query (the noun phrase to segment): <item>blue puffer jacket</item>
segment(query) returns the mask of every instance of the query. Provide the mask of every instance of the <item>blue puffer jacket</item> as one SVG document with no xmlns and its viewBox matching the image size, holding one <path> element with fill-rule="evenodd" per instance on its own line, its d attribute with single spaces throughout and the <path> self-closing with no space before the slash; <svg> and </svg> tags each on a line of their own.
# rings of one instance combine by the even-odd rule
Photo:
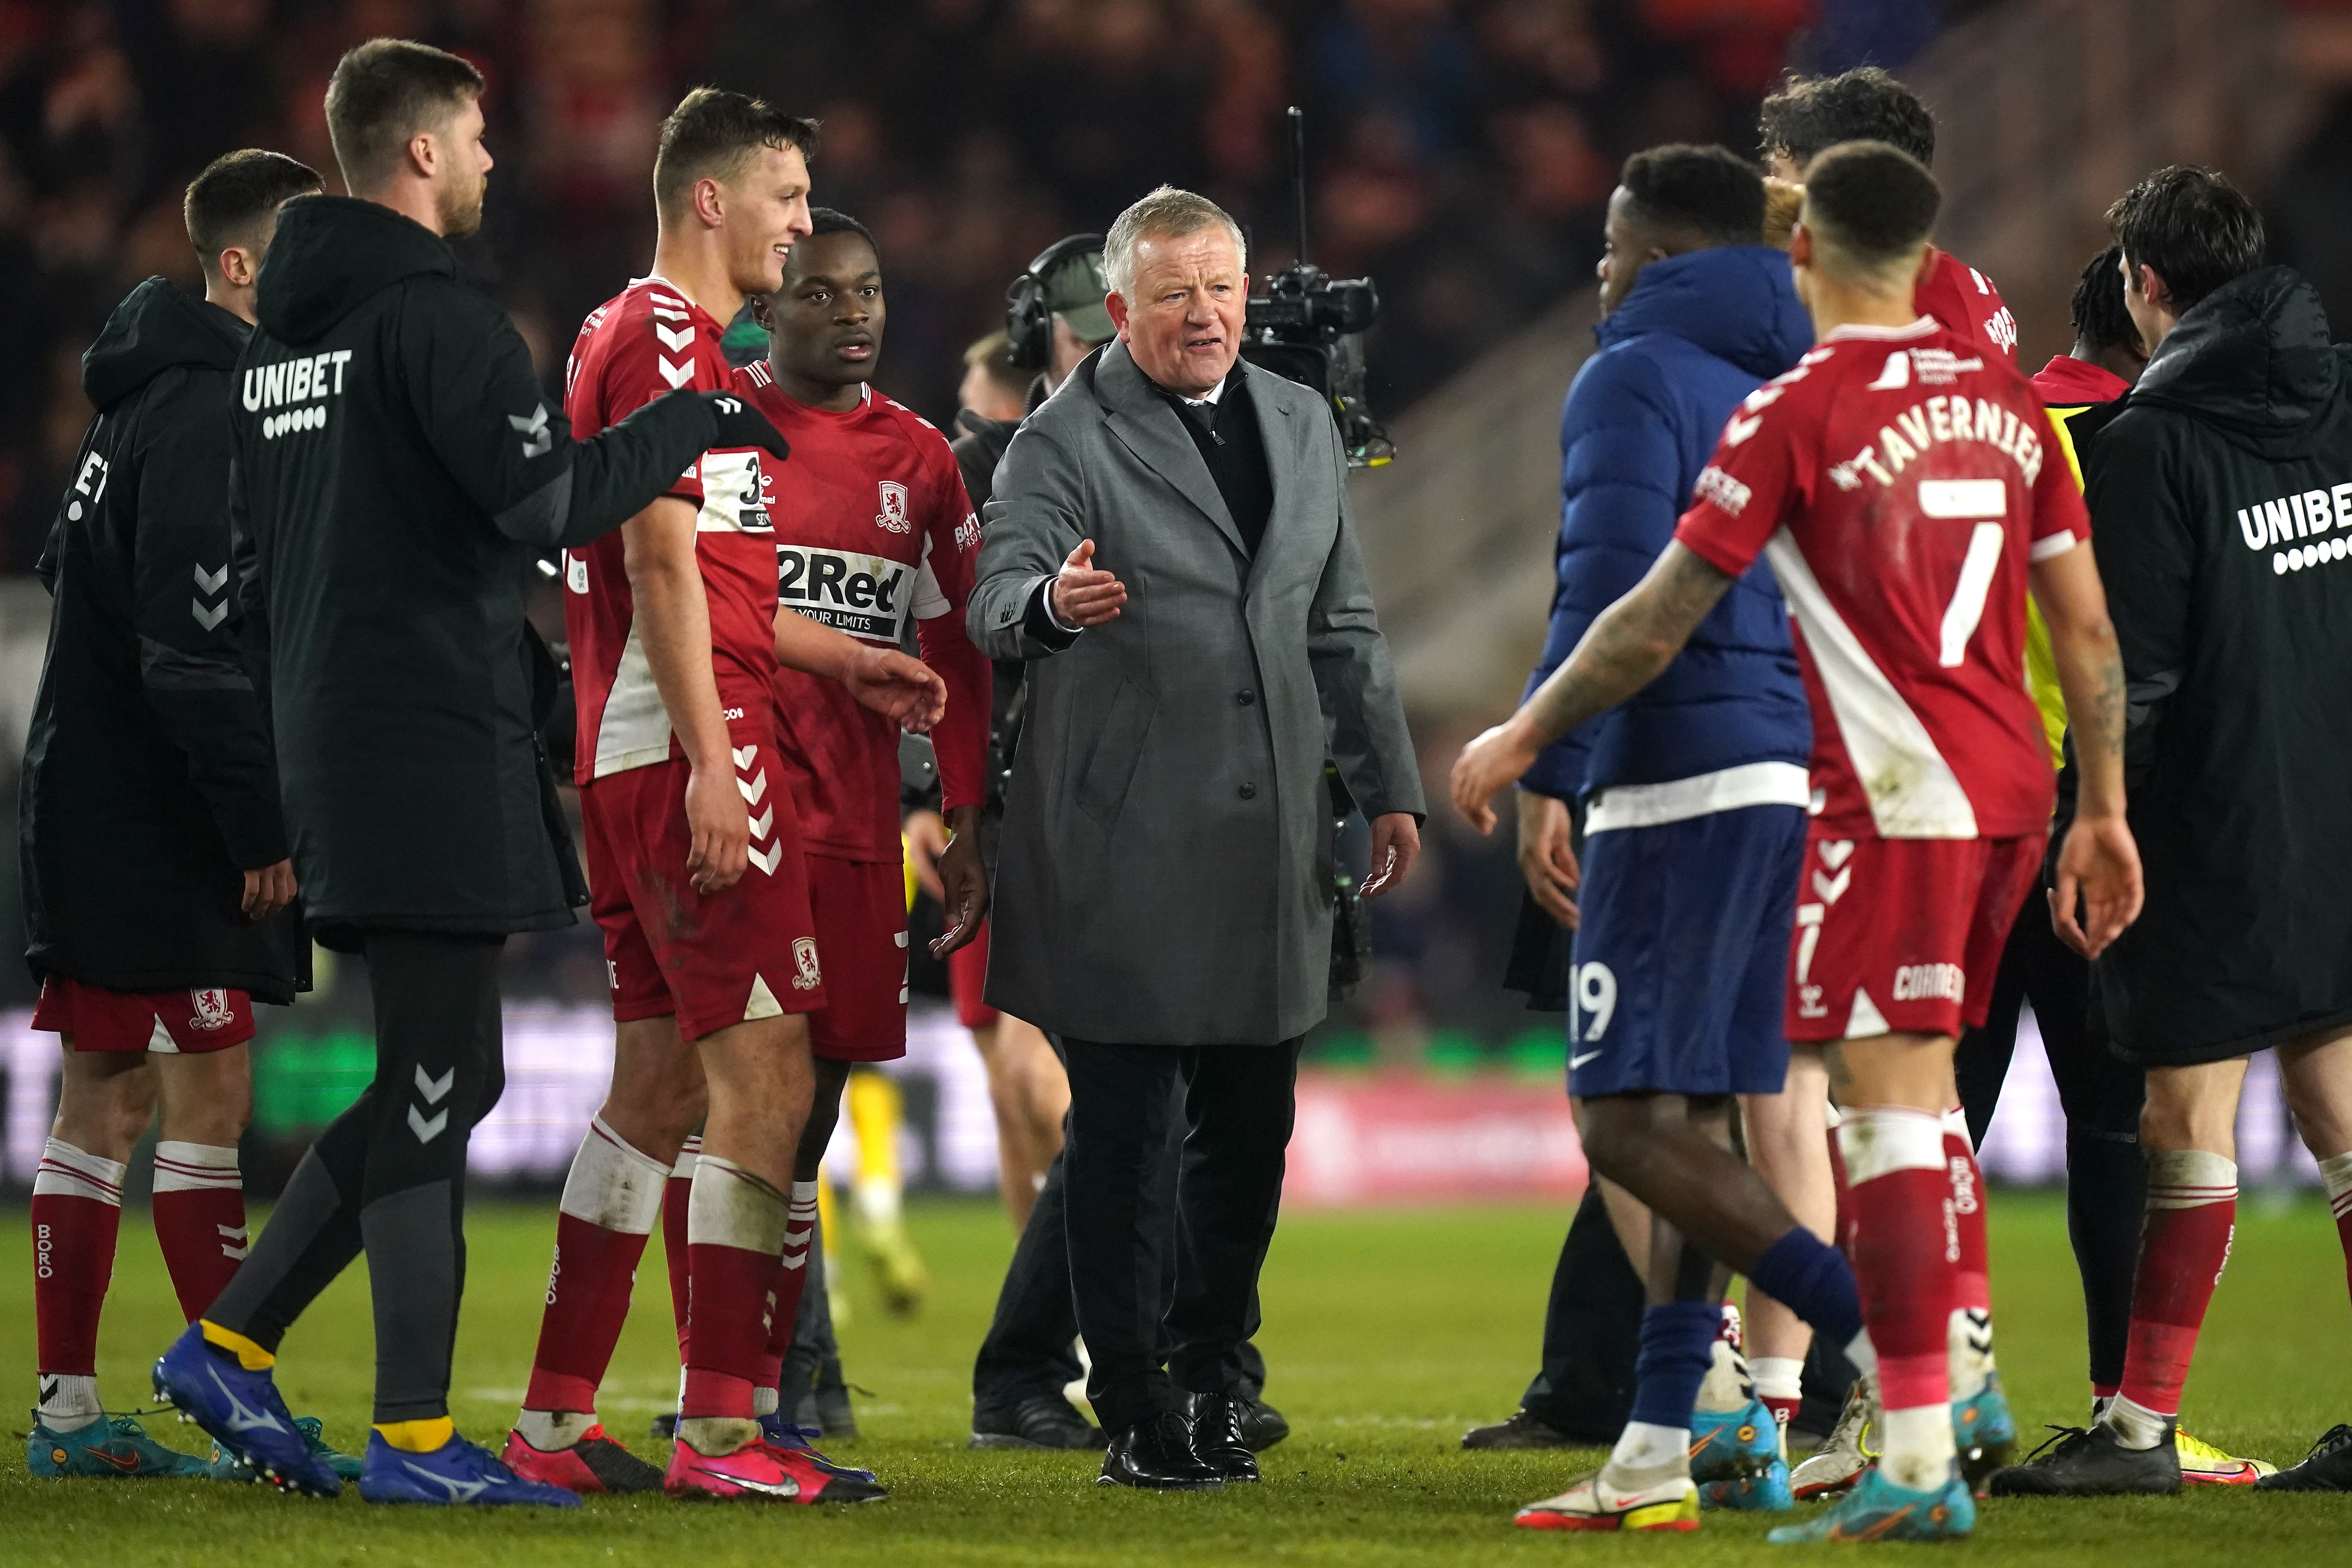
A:
<svg viewBox="0 0 2352 1568">
<path fill-rule="evenodd" d="M 1530 693 L 1566 658 L 1594 617 L 1636 584 L 1664 550 L 1732 410 L 1763 381 L 1790 368 L 1811 343 L 1811 327 L 1793 290 L 1786 255 L 1761 246 L 1704 249 L 1647 265 L 1626 300 L 1596 329 L 1601 350 L 1584 364 L 1568 394 L 1562 415 L 1562 517 L 1549 637 L 1527 689 Z M 1529 790 L 1568 800 L 1610 785 L 1670 782 L 1759 761 L 1808 762 L 1811 730 L 1781 596 L 1769 568 L 1760 559 L 1703 621 L 1684 650 L 1644 690 L 1549 747 L 1520 782 Z"/>
</svg>

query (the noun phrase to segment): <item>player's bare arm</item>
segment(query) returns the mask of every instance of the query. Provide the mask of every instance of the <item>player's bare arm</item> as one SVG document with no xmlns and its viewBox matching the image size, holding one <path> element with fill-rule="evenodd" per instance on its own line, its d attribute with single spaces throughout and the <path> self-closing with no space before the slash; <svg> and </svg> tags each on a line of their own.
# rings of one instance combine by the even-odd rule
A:
<svg viewBox="0 0 2352 1568">
<path fill-rule="evenodd" d="M 1496 817 L 1489 803 L 1493 794 L 1525 773 L 1544 746 L 1639 691 L 1660 674 L 1732 584 L 1732 578 L 1679 542 L 1670 542 L 1641 583 L 1596 618 L 1570 655 L 1508 721 L 1484 732 L 1465 748 L 1453 771 L 1452 794 L 1456 811 L 1482 833 L 1492 832 Z"/>
<path fill-rule="evenodd" d="M 2085 542 L 2032 566 L 2032 591 L 2050 631 L 2053 655 L 2065 699 L 2080 779 L 2076 818 L 2061 850 L 2051 900 L 2054 930 L 2076 951 L 2094 958 L 2138 916 L 2144 895 L 2141 863 L 2126 820 L 2122 757 L 2126 712 L 2126 686 L 2117 642 L 2091 545 Z"/>
<path fill-rule="evenodd" d="M 841 682 L 861 704 L 898 723 L 910 733 L 926 733 L 944 714 L 948 695 L 945 681 L 925 664 L 897 650 L 868 645 L 782 605 L 774 622 L 776 658 L 786 668 Z"/>
<path fill-rule="evenodd" d="M 693 502 L 663 496 L 623 526 L 625 564 L 647 664 L 674 731 L 690 766 L 684 799 L 691 832 L 688 868 L 696 889 L 708 896 L 739 881 L 748 865 L 749 821 L 736 782 L 729 734 L 714 677 L 709 605 L 696 552 L 697 520 Z"/>
</svg>

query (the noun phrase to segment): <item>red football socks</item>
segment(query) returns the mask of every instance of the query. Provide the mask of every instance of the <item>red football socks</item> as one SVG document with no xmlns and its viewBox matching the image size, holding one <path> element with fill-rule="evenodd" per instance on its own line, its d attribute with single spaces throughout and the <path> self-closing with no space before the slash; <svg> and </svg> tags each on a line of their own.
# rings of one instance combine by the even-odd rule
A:
<svg viewBox="0 0 2352 1568">
<path fill-rule="evenodd" d="M 2347 1260 L 2347 1289 L 2352 1291 L 2352 1151 L 2320 1160 L 2319 1167 L 2326 1195 L 2329 1201 Z"/>
<path fill-rule="evenodd" d="M 34 1245 L 37 1359 L 41 1377 L 41 1418 L 60 1431 L 83 1425 L 101 1413 L 95 1387 L 95 1346 L 101 1312 L 111 1273 L 119 1227 L 122 1166 L 53 1139 L 47 1142 L 36 1178 L 29 1215 Z"/>
<path fill-rule="evenodd" d="M 1882 1403 L 1888 1411 L 1929 1405 L 1943 1406 L 1948 1402 L 1948 1335 L 1959 1252 L 1940 1119 L 1933 1112 L 1895 1108 L 1864 1108 L 1848 1111 L 1839 1130 L 1853 1216 L 1852 1246 L 1866 1328 L 1878 1357 Z"/>
<path fill-rule="evenodd" d="M 159 1142 L 154 1156 L 152 1220 L 184 1320 L 194 1323 L 226 1288 L 248 1249 L 248 1236 L 237 1150 L 233 1146 L 207 1145 L 178 1141 Z"/>
<path fill-rule="evenodd" d="M 667 1181 L 661 1204 L 661 1220 L 671 1300 L 681 1367 L 687 1361 L 689 1313 L 688 1221 L 691 1186 L 701 1143 L 699 1134 L 688 1137 Z"/>
<path fill-rule="evenodd" d="M 2237 1165 L 2220 1154 L 2200 1151 L 2149 1152 L 2147 1209 L 2129 1323 L 2121 1397 L 2158 1416 L 2175 1416 L 2204 1315 L 2228 1256 L 2233 1233 L 2237 1189 Z"/>
<path fill-rule="evenodd" d="M 587 1413 L 595 1410 L 596 1395 L 626 1319 L 635 1269 L 663 1200 L 669 1166 L 624 1142 L 600 1117 L 593 1121 L 572 1165 L 563 1193 L 541 1330 L 524 1405 L 528 1411 Z"/>
<path fill-rule="evenodd" d="M 1985 1387 L 1994 1373 L 1984 1183 L 1969 1140 L 1965 1112 L 1956 1107 L 1944 1112 L 1942 1126 L 1958 1249 L 1952 1310 L 1948 1333 L 1952 1399 L 1974 1399 Z"/>
<path fill-rule="evenodd" d="M 808 1276 L 807 1263 L 817 1215 L 817 1181 L 793 1182 L 773 1293 L 772 1321 L 757 1385 L 762 1389 L 774 1389 L 793 1341 Z"/>
<path fill-rule="evenodd" d="M 751 1418 L 776 1311 L 775 1289 L 787 1226 L 788 1204 L 784 1194 L 751 1172 L 706 1150 L 698 1158 L 689 1202 L 688 1246 L 690 1281 L 688 1353 L 680 1418 Z"/>
</svg>

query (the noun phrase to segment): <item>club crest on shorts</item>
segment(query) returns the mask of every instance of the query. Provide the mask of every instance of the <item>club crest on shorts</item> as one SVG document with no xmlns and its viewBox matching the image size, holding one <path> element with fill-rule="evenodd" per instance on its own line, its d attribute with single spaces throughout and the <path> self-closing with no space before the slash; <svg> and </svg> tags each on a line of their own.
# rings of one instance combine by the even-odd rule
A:
<svg viewBox="0 0 2352 1568">
<path fill-rule="evenodd" d="M 880 510 L 876 520 L 877 526 L 887 531 L 902 534 L 910 532 L 912 526 L 908 514 L 908 493 L 906 486 L 897 481 L 882 480 L 877 483 Z"/>
<path fill-rule="evenodd" d="M 189 1024 L 192 1027 L 208 1032 L 228 1027 L 234 1021 L 234 1014 L 229 1003 L 228 991 L 218 988 L 191 990 L 190 996 L 194 1013 Z"/>
<path fill-rule="evenodd" d="M 816 989 L 822 984 L 817 946 L 813 937 L 795 938 L 793 952 L 798 973 L 792 984 L 796 990 L 810 991 Z"/>
</svg>

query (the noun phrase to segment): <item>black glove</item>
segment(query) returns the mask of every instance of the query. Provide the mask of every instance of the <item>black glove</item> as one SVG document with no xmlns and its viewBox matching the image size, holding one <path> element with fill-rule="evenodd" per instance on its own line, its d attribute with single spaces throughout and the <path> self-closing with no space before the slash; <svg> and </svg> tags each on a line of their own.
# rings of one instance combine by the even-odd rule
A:
<svg viewBox="0 0 2352 1568">
<path fill-rule="evenodd" d="M 788 442 L 765 416 L 753 407 L 747 398 L 732 392 L 713 392 L 695 394 L 712 413 L 717 428 L 712 448 L 761 447 L 781 461 L 790 458 Z"/>
</svg>

